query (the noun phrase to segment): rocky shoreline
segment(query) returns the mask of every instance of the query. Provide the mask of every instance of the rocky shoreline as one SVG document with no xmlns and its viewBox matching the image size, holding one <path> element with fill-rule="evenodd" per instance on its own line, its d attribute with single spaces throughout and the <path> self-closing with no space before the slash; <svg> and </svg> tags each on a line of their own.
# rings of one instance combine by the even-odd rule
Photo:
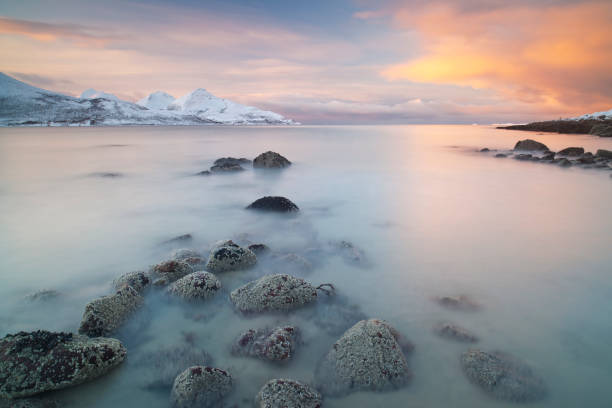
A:
<svg viewBox="0 0 612 408">
<path fill-rule="evenodd" d="M 529 131 L 548 132 L 567 134 L 590 134 L 602 137 L 612 137 L 612 120 L 608 119 L 581 119 L 579 120 L 557 120 L 537 122 L 521 125 L 499 126 L 498 129 L 519 130 Z"/>
</svg>

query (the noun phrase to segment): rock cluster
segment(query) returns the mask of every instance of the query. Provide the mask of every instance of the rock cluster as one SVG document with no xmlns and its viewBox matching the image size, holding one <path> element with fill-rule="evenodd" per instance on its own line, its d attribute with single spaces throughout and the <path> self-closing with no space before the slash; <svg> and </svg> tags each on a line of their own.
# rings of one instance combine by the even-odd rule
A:
<svg viewBox="0 0 612 408">
<path fill-rule="evenodd" d="M 281 155 L 275 152 L 269 151 L 261 154 L 256 157 L 253 162 L 253 167 L 258 168 L 283 168 L 292 165 L 290 161 Z"/>
<path fill-rule="evenodd" d="M 144 301 L 143 297 L 134 289 L 130 286 L 124 285 L 113 295 L 101 297 L 90 302 L 86 305 L 84 314 L 79 329 L 79 333 L 92 337 L 106 336 L 113 333 L 139 308 L 143 305 Z"/>
<path fill-rule="evenodd" d="M 113 282 L 113 287 L 117 290 L 121 289 L 124 286 L 130 286 L 138 292 L 141 293 L 151 284 L 151 280 L 149 276 L 146 272 L 142 271 L 133 271 L 125 274 L 117 278 Z"/>
<path fill-rule="evenodd" d="M 245 208 L 250 209 L 264 211 L 286 213 L 299 211 L 299 207 L 290 200 L 284 197 L 278 196 L 266 196 L 258 199 Z"/>
<path fill-rule="evenodd" d="M 169 260 L 155 265 L 152 269 L 152 273 L 160 278 L 154 280 L 154 284 L 158 286 L 166 285 L 179 279 L 193 272 L 193 268 L 187 263 L 181 260 Z"/>
<path fill-rule="evenodd" d="M 281 326 L 271 329 L 250 329 L 240 334 L 235 340 L 232 345 L 232 353 L 238 355 L 255 357 L 270 361 L 285 361 L 293 358 L 299 337 L 299 333 L 297 328 L 293 326 Z"/>
<path fill-rule="evenodd" d="M 216 368 L 198 365 L 190 367 L 177 376 L 172 387 L 171 398 L 171 406 L 174 408 L 208 408 L 219 407 L 222 400 L 231 390 L 233 385 L 232 377 L 226 371 Z"/>
<path fill-rule="evenodd" d="M 255 265 L 257 258 L 255 254 L 250 250 L 242 247 L 236 244 L 231 240 L 226 240 L 215 244 L 212 249 L 205 267 L 209 272 L 217 273 L 247 269 Z"/>
<path fill-rule="evenodd" d="M 221 283 L 214 274 L 207 272 L 194 272 L 172 283 L 167 289 L 167 293 L 181 298 L 187 301 L 199 301 L 208 299 L 215 295 L 221 288 Z"/>
<path fill-rule="evenodd" d="M 320 393 L 313 388 L 301 382 L 288 379 L 274 379 L 267 382 L 261 389 L 257 395 L 255 401 L 256 408 L 278 408 L 282 407 L 291 408 L 320 408 L 322 405 L 322 397 Z"/>
</svg>

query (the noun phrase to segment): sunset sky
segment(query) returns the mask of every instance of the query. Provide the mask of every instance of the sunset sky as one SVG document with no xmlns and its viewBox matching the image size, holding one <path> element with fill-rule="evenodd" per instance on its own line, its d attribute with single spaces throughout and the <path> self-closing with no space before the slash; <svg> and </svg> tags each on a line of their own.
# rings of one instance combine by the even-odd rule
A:
<svg viewBox="0 0 612 408">
<path fill-rule="evenodd" d="M 295 2 L 283 0 L 167 1 L 5 0 L 0 3 L 0 71 L 42 88 L 78 95 L 87 88 L 95 88 L 134 101 L 160 89 L 178 97 L 200 86 L 218 96 L 278 112 L 304 123 L 473 123 L 516 122 L 572 116 L 612 108 L 612 1 L 532 0 L 461 0 L 455 1 L 423 0 L 387 1 L 347 0 Z"/>
</svg>

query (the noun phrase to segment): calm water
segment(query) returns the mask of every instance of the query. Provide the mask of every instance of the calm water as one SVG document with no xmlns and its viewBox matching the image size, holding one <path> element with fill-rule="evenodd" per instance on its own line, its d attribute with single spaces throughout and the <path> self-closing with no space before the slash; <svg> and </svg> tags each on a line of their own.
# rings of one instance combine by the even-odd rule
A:
<svg viewBox="0 0 612 408">
<path fill-rule="evenodd" d="M 573 135 L 538 135 L 472 126 L 304 127 L 289 128 L 173 127 L 0 129 L 0 335 L 24 329 L 77 330 L 86 302 L 110 292 L 110 281 L 120 274 L 165 260 L 173 248 L 160 242 L 190 232 L 195 240 L 187 246 L 202 249 L 215 241 L 244 233 L 278 251 L 303 253 L 305 249 L 343 238 L 364 249 L 372 266 L 358 269 L 337 257 L 323 259 L 306 279 L 313 283 L 332 282 L 369 316 L 388 320 L 417 345 L 409 361 L 414 377 L 409 387 L 390 393 L 358 393 L 324 402 L 327 407 L 383 406 L 388 407 L 489 407 L 517 405 L 495 401 L 467 382 L 457 358 L 468 346 L 435 337 L 430 328 L 440 320 L 451 320 L 480 335 L 479 348 L 504 350 L 525 359 L 547 382 L 550 392 L 546 400 L 529 406 L 562 407 L 609 407 L 612 400 L 612 325 L 611 232 L 612 172 L 567 168 L 497 158 L 473 152 L 482 147 L 509 149 L 519 138 L 534 137 L 555 150 L 570 146 L 612 149 L 612 140 Z M 278 315 L 245 319 L 232 311 L 225 293 L 196 309 L 210 317 L 197 322 L 189 318 L 189 308 L 148 297 L 148 309 L 118 336 L 128 344 L 130 359 L 120 368 L 101 380 L 54 394 L 74 406 L 103 407 L 167 407 L 168 394 L 148 391 L 138 385 L 143 372 L 133 363 L 140 352 L 183 342 L 183 332 L 194 332 L 197 344 L 214 356 L 214 366 L 230 370 L 237 380 L 236 392 L 227 402 L 249 407 L 255 394 L 268 379 L 282 377 L 311 381 L 316 361 L 338 337 L 321 332 L 304 314 L 283 319 L 303 327 L 305 343 L 293 361 L 280 367 L 253 359 L 230 356 L 227 345 L 242 329 L 280 322 Z M 279 151 L 295 164 L 279 173 L 247 171 L 233 175 L 198 177 L 192 175 L 211 166 L 215 158 L 230 156 L 252 158 L 265 150 Z M 302 208 L 300 216 L 288 219 L 247 212 L 242 208 L 263 195 L 286 195 Z M 468 294 L 484 305 L 482 311 L 471 313 L 445 310 L 431 300 L 434 296 Z M 227 291 L 270 270 L 265 263 L 250 271 L 219 275 Z M 56 289 L 64 295 L 51 303 L 24 302 L 25 295 L 44 288 Z M 108 178 L 94 176 L 99 172 L 121 172 L 124 177 Z M 147 314 L 149 324 L 138 326 Z"/>
</svg>

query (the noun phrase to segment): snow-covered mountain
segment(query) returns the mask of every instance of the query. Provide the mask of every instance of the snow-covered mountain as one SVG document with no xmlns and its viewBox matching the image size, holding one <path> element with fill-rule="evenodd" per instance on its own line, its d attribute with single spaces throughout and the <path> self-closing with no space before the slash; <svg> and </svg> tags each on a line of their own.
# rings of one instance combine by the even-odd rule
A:
<svg viewBox="0 0 612 408">
<path fill-rule="evenodd" d="M 589 119 L 612 119 L 612 108 L 611 110 L 592 113 L 583 115 L 578 117 L 572 118 L 570 118 L 574 120 Z"/>
<path fill-rule="evenodd" d="M 86 91 L 78 98 L 34 87 L 0 72 L 0 126 L 47 125 L 59 126 L 132 125 L 193 125 L 216 124 L 293 124 L 296 123 L 277 114 L 233 103 L 210 95 L 209 108 L 203 103 L 197 104 L 198 97 L 186 104 L 191 108 L 183 109 L 183 103 L 174 104 L 179 101 L 188 102 L 188 95 L 199 94 L 199 89 L 176 101 L 168 94 L 157 92 L 142 100 L 137 104 L 121 100 L 113 95 L 91 89 Z"/>
</svg>

